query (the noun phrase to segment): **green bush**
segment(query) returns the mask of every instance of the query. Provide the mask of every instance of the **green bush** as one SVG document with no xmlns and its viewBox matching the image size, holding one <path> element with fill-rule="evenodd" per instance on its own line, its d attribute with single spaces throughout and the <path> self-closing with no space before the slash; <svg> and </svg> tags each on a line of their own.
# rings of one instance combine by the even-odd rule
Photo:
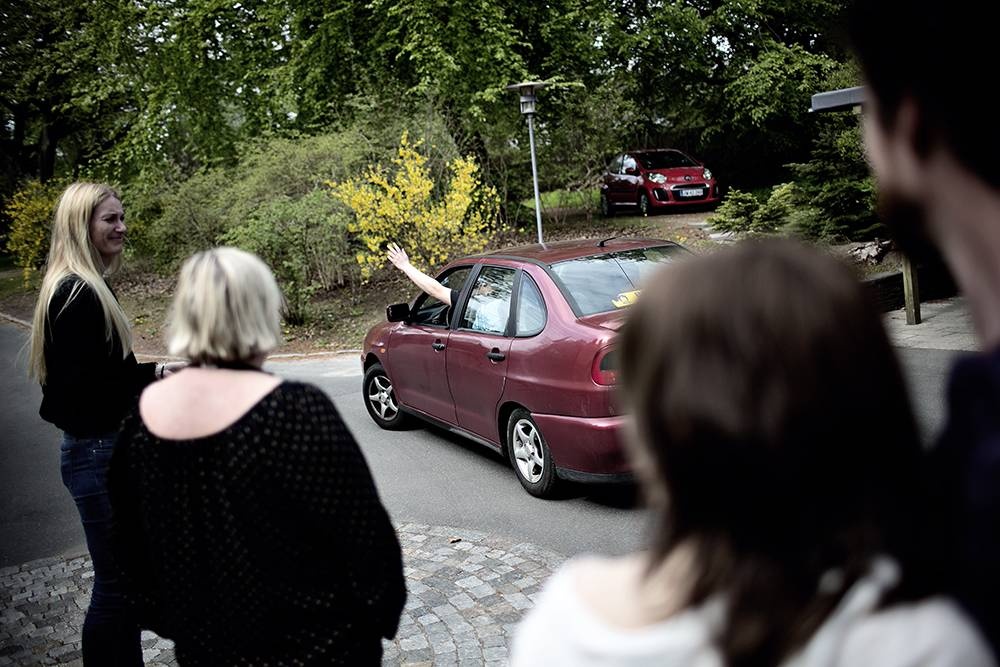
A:
<svg viewBox="0 0 1000 667">
<path fill-rule="evenodd" d="M 36 180 L 28 182 L 9 199 L 4 209 L 4 213 L 10 221 L 10 229 L 6 241 L 6 248 L 12 255 L 17 266 L 21 268 L 25 287 L 29 284 L 32 274 L 44 264 L 48 252 L 53 214 L 57 202 L 62 190 L 62 185 L 54 182 L 43 184 Z"/>
<path fill-rule="evenodd" d="M 175 271 L 183 260 L 193 253 L 217 245 L 219 237 L 225 232 L 226 205 L 232 185 L 232 177 L 223 170 L 211 170 L 198 173 L 157 197 L 155 208 L 160 213 L 154 219 L 133 223 L 131 232 L 140 251 L 152 257 L 158 266 L 169 272 Z"/>
<path fill-rule="evenodd" d="M 319 289 L 335 284 L 342 285 L 358 270 L 349 249 L 346 227 L 349 217 L 344 207 L 336 202 L 325 190 L 316 189 L 297 199 L 283 197 L 267 200 L 249 214 L 245 222 L 230 229 L 221 239 L 223 243 L 235 245 L 258 255 L 271 267 L 282 288 L 287 304 L 286 319 L 295 325 L 308 319 L 310 297 Z"/>
<path fill-rule="evenodd" d="M 875 186 L 864 158 L 860 127 L 855 116 L 830 120 L 824 124 L 814 145 L 811 158 L 807 163 L 789 165 L 795 177 L 798 216 L 791 228 L 797 233 L 810 238 L 832 241 L 867 240 L 887 233 L 875 212 Z"/>
<path fill-rule="evenodd" d="M 154 265 L 163 272 L 174 272 L 191 253 L 221 244 L 232 244 L 257 253 L 271 266 L 287 299 L 289 321 L 300 322 L 309 316 L 309 298 L 318 290 L 358 283 L 361 270 L 354 258 L 361 246 L 348 231 L 349 210 L 329 195 L 328 181 L 345 181 L 360 174 L 367 163 L 390 159 L 399 139 L 388 134 L 407 119 L 397 118 L 380 126 L 369 119 L 341 131 L 309 137 L 269 137 L 244 146 L 235 165 L 210 169 L 178 181 L 175 174 L 145 175 L 135 180 L 127 190 L 131 237 L 137 252 L 154 260 Z M 422 131 L 428 167 L 435 176 L 444 175 L 449 161 L 458 155 L 455 144 L 439 116 L 412 120 Z"/>
<path fill-rule="evenodd" d="M 798 191 L 794 183 L 781 183 L 773 187 L 767 200 L 754 212 L 751 228 L 754 232 L 765 233 L 774 233 L 789 223 L 793 212 L 797 203 Z"/>
<path fill-rule="evenodd" d="M 752 193 L 743 191 L 732 187 L 727 194 L 725 199 L 713 215 L 707 219 L 713 230 L 720 232 L 741 233 L 750 232 L 753 227 L 754 215 L 760 206 L 760 202 Z"/>
</svg>

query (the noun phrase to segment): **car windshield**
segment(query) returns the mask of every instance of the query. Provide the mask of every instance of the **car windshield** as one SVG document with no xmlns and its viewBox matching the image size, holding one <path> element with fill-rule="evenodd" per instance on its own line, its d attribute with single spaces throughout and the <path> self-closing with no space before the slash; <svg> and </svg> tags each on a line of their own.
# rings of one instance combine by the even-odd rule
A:
<svg viewBox="0 0 1000 667">
<path fill-rule="evenodd" d="M 581 316 L 611 311 L 629 306 L 635 301 L 646 278 L 664 263 L 671 262 L 691 253 L 678 245 L 670 245 L 615 252 L 559 262 L 552 266 L 552 272 L 558 277 L 565 294 Z"/>
<path fill-rule="evenodd" d="M 636 157 L 645 169 L 650 170 L 666 169 L 682 167 L 696 167 L 700 165 L 682 153 L 675 151 L 665 151 L 663 152 L 658 152 L 639 154 Z"/>
</svg>

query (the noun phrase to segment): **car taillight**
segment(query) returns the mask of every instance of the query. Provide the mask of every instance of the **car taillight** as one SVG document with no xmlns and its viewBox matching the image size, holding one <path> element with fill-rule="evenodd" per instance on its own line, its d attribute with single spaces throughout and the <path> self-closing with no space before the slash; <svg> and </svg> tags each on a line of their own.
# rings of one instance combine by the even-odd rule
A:
<svg viewBox="0 0 1000 667">
<path fill-rule="evenodd" d="M 612 347 L 606 347 L 599 350 L 592 365 L 592 378 L 595 383 L 599 385 L 614 385 L 617 381 L 618 363 L 617 350 Z"/>
</svg>

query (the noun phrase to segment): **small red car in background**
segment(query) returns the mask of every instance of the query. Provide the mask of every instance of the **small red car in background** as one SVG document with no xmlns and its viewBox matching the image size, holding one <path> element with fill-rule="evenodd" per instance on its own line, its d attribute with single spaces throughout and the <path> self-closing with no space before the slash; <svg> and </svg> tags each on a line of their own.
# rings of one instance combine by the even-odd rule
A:
<svg viewBox="0 0 1000 667">
<path fill-rule="evenodd" d="M 456 260 L 444 268 L 436 279 L 459 294 L 452 307 L 424 293 L 411 303 L 387 307 L 387 322 L 372 327 L 365 339 L 361 355 L 364 372 L 363 399 L 371 417 L 381 428 L 396 429 L 409 417 L 418 417 L 465 436 L 507 456 L 524 488 L 535 496 L 549 496 L 558 478 L 585 481 L 616 480 L 631 476 L 619 438 L 622 419 L 613 399 L 617 365 L 614 341 L 627 309 L 635 300 L 645 279 L 662 265 L 692 254 L 685 248 L 669 241 L 641 239 L 597 239 L 525 246 Z"/>
<path fill-rule="evenodd" d="M 711 171 L 701 163 L 676 149 L 645 149 L 632 151 L 617 156 L 610 163 L 602 178 L 600 189 L 600 203 L 602 215 L 609 216 L 620 210 L 632 210 L 644 215 L 657 210 L 694 204 L 710 205 L 720 202 L 719 186 Z"/>
</svg>

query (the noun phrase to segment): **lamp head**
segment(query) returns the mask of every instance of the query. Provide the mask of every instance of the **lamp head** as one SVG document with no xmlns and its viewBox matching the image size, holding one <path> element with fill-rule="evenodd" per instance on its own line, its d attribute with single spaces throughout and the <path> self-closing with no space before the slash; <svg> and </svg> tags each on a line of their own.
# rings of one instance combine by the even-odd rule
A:
<svg viewBox="0 0 1000 667">
<path fill-rule="evenodd" d="M 536 100 L 535 91 L 549 84 L 545 82 L 539 81 L 529 81 L 507 86 L 507 90 L 514 90 L 520 93 L 520 104 L 521 114 L 528 115 L 536 113 Z"/>
</svg>

